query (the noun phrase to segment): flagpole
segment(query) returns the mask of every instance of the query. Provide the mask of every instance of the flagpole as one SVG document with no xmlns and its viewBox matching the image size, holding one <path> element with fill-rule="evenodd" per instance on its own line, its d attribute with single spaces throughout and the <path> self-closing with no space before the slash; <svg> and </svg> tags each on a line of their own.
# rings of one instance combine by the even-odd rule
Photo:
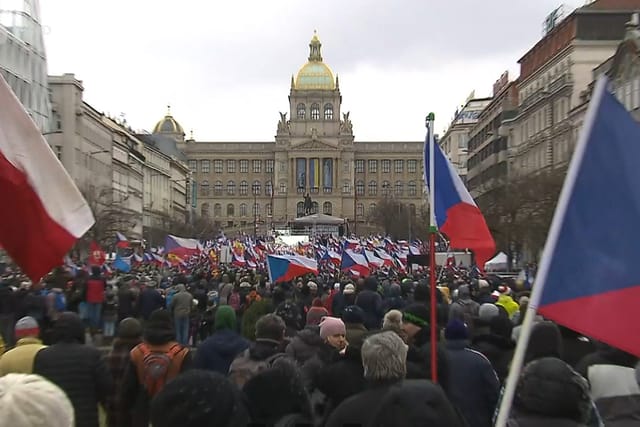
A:
<svg viewBox="0 0 640 427">
<path fill-rule="evenodd" d="M 435 184 L 434 152 L 435 154 L 434 121 L 435 117 L 434 113 L 429 113 L 426 119 L 426 125 L 428 130 L 429 168 L 429 203 L 430 217 L 429 240 L 429 255 L 430 259 L 429 266 L 430 294 L 430 317 L 431 361 L 431 378 L 434 383 L 438 383 L 437 366 L 437 317 L 436 284 L 436 268 L 435 245 L 435 240 L 437 232 L 437 226 L 435 218 Z"/>
</svg>

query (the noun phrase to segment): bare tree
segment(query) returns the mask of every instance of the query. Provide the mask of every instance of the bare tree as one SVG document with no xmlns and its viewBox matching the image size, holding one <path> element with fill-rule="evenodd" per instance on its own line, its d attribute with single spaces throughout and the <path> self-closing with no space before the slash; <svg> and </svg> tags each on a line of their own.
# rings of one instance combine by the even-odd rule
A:
<svg viewBox="0 0 640 427">
<path fill-rule="evenodd" d="M 380 200 L 376 205 L 376 209 L 370 213 L 368 220 L 382 228 L 385 234 L 400 239 L 424 238 L 428 233 L 429 218 L 428 207 L 424 205 L 420 207 L 420 211 L 414 211 L 410 206 L 392 198 L 385 198 Z"/>
<path fill-rule="evenodd" d="M 88 247 L 89 241 L 95 241 L 105 248 L 115 244 L 116 237 L 116 232 L 126 233 L 135 226 L 138 219 L 136 213 L 128 209 L 125 204 L 126 199 L 114 200 L 112 187 L 107 187 L 95 188 L 88 186 L 82 186 L 80 190 L 93 213 L 95 219 L 95 223 L 83 237 L 79 243 L 84 248 Z"/>
</svg>

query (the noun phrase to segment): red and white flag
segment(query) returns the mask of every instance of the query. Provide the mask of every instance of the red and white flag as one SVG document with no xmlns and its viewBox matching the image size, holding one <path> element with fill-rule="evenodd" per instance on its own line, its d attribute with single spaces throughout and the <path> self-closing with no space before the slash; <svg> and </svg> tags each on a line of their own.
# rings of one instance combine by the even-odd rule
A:
<svg viewBox="0 0 640 427">
<path fill-rule="evenodd" d="M 95 222 L 90 208 L 78 189 L 2 76 L 0 74 L 0 198 L 3 207 L 0 225 L 0 243 L 12 258 L 33 281 L 38 281 L 54 267 L 62 264 L 65 255 L 73 245 Z"/>
</svg>

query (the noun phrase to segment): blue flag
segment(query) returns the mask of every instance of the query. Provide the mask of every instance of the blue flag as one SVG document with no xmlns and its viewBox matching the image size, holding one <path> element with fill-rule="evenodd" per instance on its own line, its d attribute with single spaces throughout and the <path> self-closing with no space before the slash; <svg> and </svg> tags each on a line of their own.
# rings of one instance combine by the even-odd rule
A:
<svg viewBox="0 0 640 427">
<path fill-rule="evenodd" d="M 636 317 L 640 303 L 640 271 L 638 264 L 640 241 L 640 126 L 608 90 L 606 77 L 601 77 L 596 84 L 573 157 L 556 210 L 542 259 L 531 302 L 541 315 L 598 340 L 640 356 L 640 316 Z"/>
<path fill-rule="evenodd" d="M 131 257 L 123 257 L 119 255 L 117 255 L 112 265 L 113 267 L 114 268 L 125 273 L 130 271 L 131 269 Z"/>
</svg>

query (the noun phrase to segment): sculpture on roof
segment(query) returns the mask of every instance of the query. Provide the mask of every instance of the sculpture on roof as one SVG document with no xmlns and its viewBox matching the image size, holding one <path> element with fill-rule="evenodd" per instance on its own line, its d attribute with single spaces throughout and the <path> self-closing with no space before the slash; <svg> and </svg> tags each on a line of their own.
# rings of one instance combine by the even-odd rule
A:
<svg viewBox="0 0 640 427">
<path fill-rule="evenodd" d="M 340 123 L 340 133 L 352 134 L 353 130 L 352 123 L 349 117 L 350 116 L 350 112 L 345 112 L 347 113 L 343 113 L 343 119 Z"/>
<path fill-rule="evenodd" d="M 280 112 L 280 120 L 278 123 L 278 133 L 289 133 L 290 129 L 290 122 L 287 118 L 287 113 L 285 112 Z"/>
</svg>

